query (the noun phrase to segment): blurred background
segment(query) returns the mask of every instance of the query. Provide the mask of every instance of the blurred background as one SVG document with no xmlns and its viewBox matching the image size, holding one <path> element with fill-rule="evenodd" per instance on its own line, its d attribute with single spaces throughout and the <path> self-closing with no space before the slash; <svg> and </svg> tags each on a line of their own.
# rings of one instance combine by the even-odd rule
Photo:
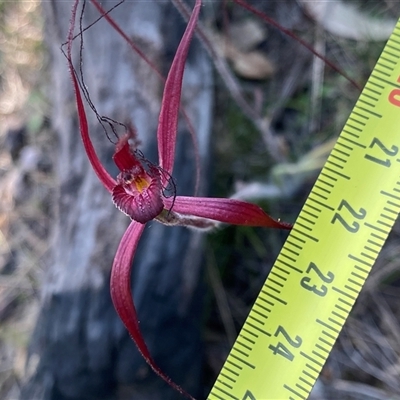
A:
<svg viewBox="0 0 400 400">
<path fill-rule="evenodd" d="M 65 41 L 72 2 L 17 1 L 0 3 L 0 399 L 180 399 L 178 394 L 168 389 L 147 369 L 114 312 L 109 298 L 108 279 L 114 253 L 128 220 L 118 212 L 90 170 L 81 145 L 69 76 L 61 45 Z M 232 197 L 258 202 L 270 215 L 293 223 L 359 94 L 359 90 L 296 41 L 232 2 L 205 1 L 201 16 L 202 30 L 209 40 L 194 39 L 189 56 L 182 102 L 196 130 L 201 167 L 201 193 L 209 196 Z M 244 227 L 224 227 L 204 235 L 179 228 L 165 228 L 153 223 L 147 228 L 134 264 L 133 288 L 144 335 L 157 362 L 167 373 L 200 399 L 206 397 L 286 237 L 284 232 Z M 399 225 L 396 224 L 318 381 L 312 396 L 317 399 L 400 399 Z M 400 2 L 384 1 L 248 1 L 314 47 L 363 87 L 400 14 Z M 85 31 L 82 70 L 92 101 L 100 114 L 125 122 L 130 119 L 137 126 L 145 154 L 156 161 L 155 132 L 163 84 L 154 72 L 103 19 Z M 110 14 L 165 76 L 186 24 L 173 2 L 147 2 L 124 1 Z M 178 193 L 193 194 L 196 173 L 195 148 L 184 122 L 180 125 L 176 170 Z M 88 116 L 92 134 L 109 171 L 115 173 L 111 160 L 113 147 L 93 114 Z M 88 0 L 82 18 L 83 28 L 97 20 L 99 14 Z M 117 5 L 115 1 L 102 1 L 105 10 Z M 77 41 L 75 65 L 79 67 L 79 45 Z"/>
</svg>

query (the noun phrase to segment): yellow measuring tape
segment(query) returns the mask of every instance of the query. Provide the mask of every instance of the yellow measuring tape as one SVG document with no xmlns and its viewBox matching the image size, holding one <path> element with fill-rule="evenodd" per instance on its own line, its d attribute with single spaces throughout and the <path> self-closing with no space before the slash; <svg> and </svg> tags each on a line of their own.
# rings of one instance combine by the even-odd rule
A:
<svg viewBox="0 0 400 400">
<path fill-rule="evenodd" d="M 314 186 L 257 299 L 209 395 L 208 400 L 250 400 L 307 399 L 310 392 L 400 211 L 400 19 Z"/>
</svg>

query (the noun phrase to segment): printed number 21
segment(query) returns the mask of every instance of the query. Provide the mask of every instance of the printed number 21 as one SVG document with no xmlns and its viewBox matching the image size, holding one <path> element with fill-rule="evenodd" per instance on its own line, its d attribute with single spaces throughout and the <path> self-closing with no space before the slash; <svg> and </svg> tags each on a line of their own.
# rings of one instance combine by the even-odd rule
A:
<svg viewBox="0 0 400 400">
<path fill-rule="evenodd" d="M 399 150 L 398 146 L 393 145 L 389 148 L 381 141 L 378 138 L 374 137 L 371 142 L 369 148 L 373 148 L 376 147 L 377 149 L 376 151 L 380 153 L 380 158 L 373 156 L 369 154 L 365 154 L 364 158 L 375 163 L 381 165 L 385 167 L 390 167 L 391 163 L 390 158 L 384 158 L 383 159 L 384 155 L 391 157 L 396 156 Z"/>
</svg>

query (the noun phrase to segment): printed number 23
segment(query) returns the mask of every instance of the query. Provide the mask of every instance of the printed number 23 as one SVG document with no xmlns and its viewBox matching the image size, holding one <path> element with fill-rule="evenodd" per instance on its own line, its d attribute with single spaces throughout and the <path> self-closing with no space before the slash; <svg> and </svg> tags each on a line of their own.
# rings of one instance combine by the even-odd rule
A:
<svg viewBox="0 0 400 400">
<path fill-rule="evenodd" d="M 331 283 L 334 279 L 334 275 L 330 270 L 324 275 L 321 270 L 317 267 L 315 263 L 311 262 L 310 263 L 306 271 L 307 274 L 311 274 L 311 276 L 307 276 L 302 278 L 300 282 L 301 286 L 305 289 L 317 295 L 322 297 L 326 295 L 328 290 L 326 285 L 320 283 L 321 281 L 327 284 Z M 317 284 L 313 283 L 319 283 Z"/>
</svg>

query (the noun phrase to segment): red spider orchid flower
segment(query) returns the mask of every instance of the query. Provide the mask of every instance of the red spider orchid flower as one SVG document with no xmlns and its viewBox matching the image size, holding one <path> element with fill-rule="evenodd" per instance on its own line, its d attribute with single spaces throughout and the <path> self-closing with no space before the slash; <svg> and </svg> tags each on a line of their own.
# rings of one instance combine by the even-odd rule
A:
<svg viewBox="0 0 400 400">
<path fill-rule="evenodd" d="M 132 220 L 121 240 L 114 259 L 111 275 L 111 295 L 114 306 L 118 314 L 144 358 L 151 368 L 170 385 L 188 398 L 194 399 L 161 371 L 152 358 L 140 330 L 136 311 L 132 297 L 130 279 L 132 262 L 140 238 L 146 223 L 154 219 L 168 225 L 180 225 L 201 228 L 210 228 L 221 222 L 232 224 L 290 229 L 292 225 L 274 220 L 256 205 L 232 199 L 188 197 L 179 196 L 167 197 L 165 191 L 172 181 L 178 118 L 185 61 L 201 7 L 201 0 L 197 0 L 185 31 L 177 50 L 165 83 L 159 119 L 157 135 L 159 158 L 159 166 L 152 164 L 137 150 L 131 147 L 130 140 L 135 138 L 135 132 L 130 128 L 126 134 L 120 138 L 116 146 L 113 159 L 120 172 L 116 180 L 110 176 L 101 163 L 90 139 L 87 120 L 78 80 L 72 62 L 71 51 L 75 17 L 79 0 L 75 0 L 67 45 L 67 57 L 75 94 L 81 134 L 86 153 L 95 172 L 107 190 L 111 193 L 114 204 Z"/>
</svg>

